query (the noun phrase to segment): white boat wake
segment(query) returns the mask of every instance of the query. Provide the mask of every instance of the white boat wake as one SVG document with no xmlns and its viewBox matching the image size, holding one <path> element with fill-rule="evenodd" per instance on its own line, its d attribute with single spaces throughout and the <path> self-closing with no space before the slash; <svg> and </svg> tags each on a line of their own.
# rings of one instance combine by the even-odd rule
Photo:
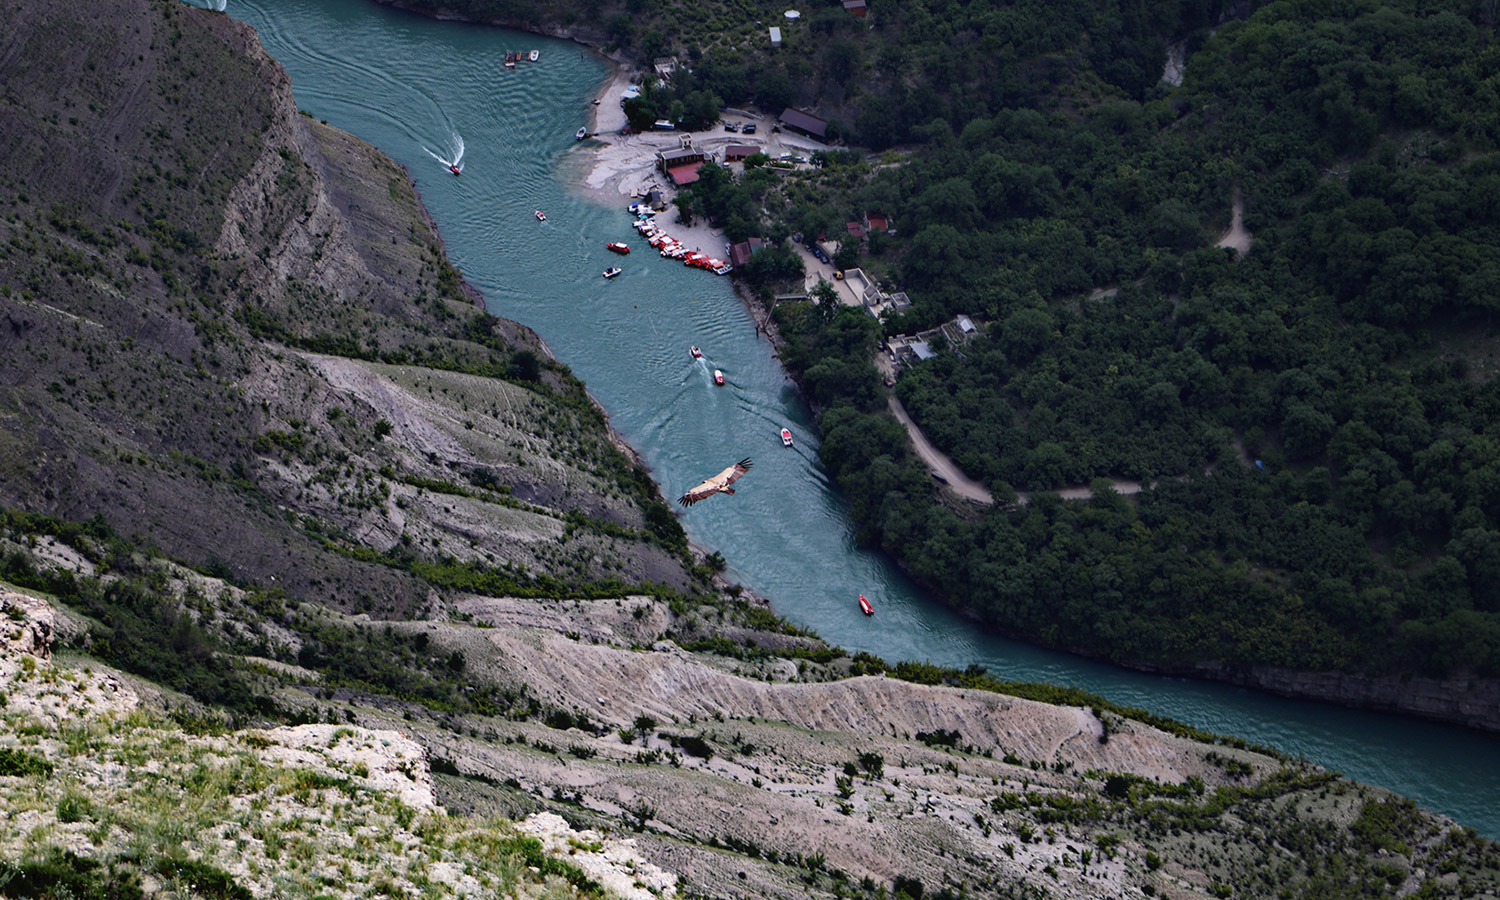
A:
<svg viewBox="0 0 1500 900">
<path fill-rule="evenodd" d="M 455 148 L 453 157 L 448 159 L 423 145 L 422 149 L 429 155 L 451 170 L 463 171 L 463 158 L 465 150 L 465 145 L 461 136 L 455 132 L 452 136 L 453 145 Z M 220 0 L 220 2 L 227 2 L 227 0 Z"/>
</svg>

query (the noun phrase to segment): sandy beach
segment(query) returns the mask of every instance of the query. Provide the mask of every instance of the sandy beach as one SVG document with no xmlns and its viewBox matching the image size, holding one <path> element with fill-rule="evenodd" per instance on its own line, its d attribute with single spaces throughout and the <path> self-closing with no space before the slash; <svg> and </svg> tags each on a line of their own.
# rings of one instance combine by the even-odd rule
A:
<svg viewBox="0 0 1500 900">
<path fill-rule="evenodd" d="M 703 132 L 653 132 L 620 134 L 627 122 L 620 96 L 632 83 L 634 71 L 618 65 L 612 77 L 602 86 L 593 109 L 589 140 L 580 145 L 579 187 L 606 205 L 619 205 L 622 209 L 654 187 L 661 188 L 669 203 L 677 191 L 654 166 L 657 151 L 678 148 L 683 134 L 691 138 L 694 147 L 715 161 L 722 159 L 724 149 L 731 144 L 753 144 L 771 156 L 792 153 L 805 157 L 825 146 L 800 136 L 771 132 L 772 121 L 751 111 L 726 109 L 721 124 Z M 657 218 L 663 229 L 690 247 L 724 258 L 728 255 L 726 240 L 721 231 L 697 218 L 692 226 L 684 226 L 671 206 Z M 808 254 L 806 258 L 811 283 L 815 283 L 819 274 L 832 280 L 832 267 L 822 266 Z M 762 133 L 747 135 L 722 130 L 725 123 L 745 124 L 755 122 Z"/>
</svg>

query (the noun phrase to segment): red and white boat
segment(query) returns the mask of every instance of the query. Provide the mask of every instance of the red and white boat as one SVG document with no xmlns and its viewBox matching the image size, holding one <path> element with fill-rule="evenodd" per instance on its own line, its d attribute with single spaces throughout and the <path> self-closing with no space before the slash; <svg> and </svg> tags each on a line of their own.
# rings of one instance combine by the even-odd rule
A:
<svg viewBox="0 0 1500 900">
<path fill-rule="evenodd" d="M 873 616 L 873 608 L 869 600 L 863 595 L 863 594 L 859 594 L 858 600 L 860 608 L 864 615 L 869 616 Z"/>
<path fill-rule="evenodd" d="M 780 432 L 781 439 L 785 447 L 793 447 L 793 437 L 791 432 L 786 428 L 782 428 Z"/>
<path fill-rule="evenodd" d="M 620 254 L 627 254 L 631 251 L 627 244 L 620 242 L 611 242 L 606 244 L 607 249 Z"/>
<path fill-rule="evenodd" d="M 460 176 L 462 173 L 462 167 L 456 163 L 449 165 L 449 170 L 456 176 Z"/>
<path fill-rule="evenodd" d="M 721 386 L 725 384 L 725 377 L 721 370 L 715 369 L 713 373 L 714 383 Z"/>
<path fill-rule="evenodd" d="M 695 344 L 690 347 L 690 353 L 693 358 L 697 359 L 702 357 L 702 352 Z"/>
<path fill-rule="evenodd" d="M 534 214 L 538 221 L 544 222 L 547 221 L 547 217 L 541 210 L 537 209 L 538 210 L 534 210 Z"/>
</svg>

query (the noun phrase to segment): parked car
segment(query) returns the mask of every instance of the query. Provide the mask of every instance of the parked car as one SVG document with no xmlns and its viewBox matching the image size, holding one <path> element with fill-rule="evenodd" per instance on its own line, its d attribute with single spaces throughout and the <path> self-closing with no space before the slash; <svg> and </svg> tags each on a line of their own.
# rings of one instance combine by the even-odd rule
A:
<svg viewBox="0 0 1500 900">
<path fill-rule="evenodd" d="M 755 134 L 757 127 L 755 123 L 746 123 L 743 127 L 742 131 L 746 134 Z"/>
<path fill-rule="evenodd" d="M 726 132 L 737 132 L 741 129 L 738 123 L 725 123 L 723 127 Z"/>
<path fill-rule="evenodd" d="M 831 260 L 827 253 L 823 250 L 821 246 L 813 242 L 809 247 L 810 252 L 821 262 L 825 264 L 831 264 Z"/>
</svg>

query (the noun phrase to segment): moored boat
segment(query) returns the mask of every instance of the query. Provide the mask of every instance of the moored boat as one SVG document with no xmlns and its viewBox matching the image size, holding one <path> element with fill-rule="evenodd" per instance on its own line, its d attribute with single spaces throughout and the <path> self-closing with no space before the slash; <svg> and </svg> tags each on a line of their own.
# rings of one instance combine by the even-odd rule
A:
<svg viewBox="0 0 1500 900">
<path fill-rule="evenodd" d="M 721 370 L 715 369 L 713 373 L 714 383 L 721 386 L 725 384 L 725 377 Z"/>
<path fill-rule="evenodd" d="M 786 428 L 782 428 L 780 432 L 781 439 L 785 447 L 793 447 L 793 437 L 791 432 Z"/>
<path fill-rule="evenodd" d="M 611 279 L 621 274 L 622 270 L 618 267 L 609 267 L 602 274 L 605 279 Z"/>
<path fill-rule="evenodd" d="M 864 615 L 869 616 L 873 615 L 873 608 L 869 600 L 863 595 L 863 594 L 859 594 L 858 600 L 860 608 Z"/>
<path fill-rule="evenodd" d="M 628 254 L 630 250 L 627 244 L 620 242 L 611 242 L 606 244 L 607 249 L 620 254 Z"/>
<path fill-rule="evenodd" d="M 588 133 L 586 127 L 580 127 L 575 134 L 575 140 L 582 141 L 588 137 Z"/>
<path fill-rule="evenodd" d="M 529 61 L 533 62 L 537 62 L 539 59 L 539 50 L 533 49 L 528 54 Z"/>
</svg>

